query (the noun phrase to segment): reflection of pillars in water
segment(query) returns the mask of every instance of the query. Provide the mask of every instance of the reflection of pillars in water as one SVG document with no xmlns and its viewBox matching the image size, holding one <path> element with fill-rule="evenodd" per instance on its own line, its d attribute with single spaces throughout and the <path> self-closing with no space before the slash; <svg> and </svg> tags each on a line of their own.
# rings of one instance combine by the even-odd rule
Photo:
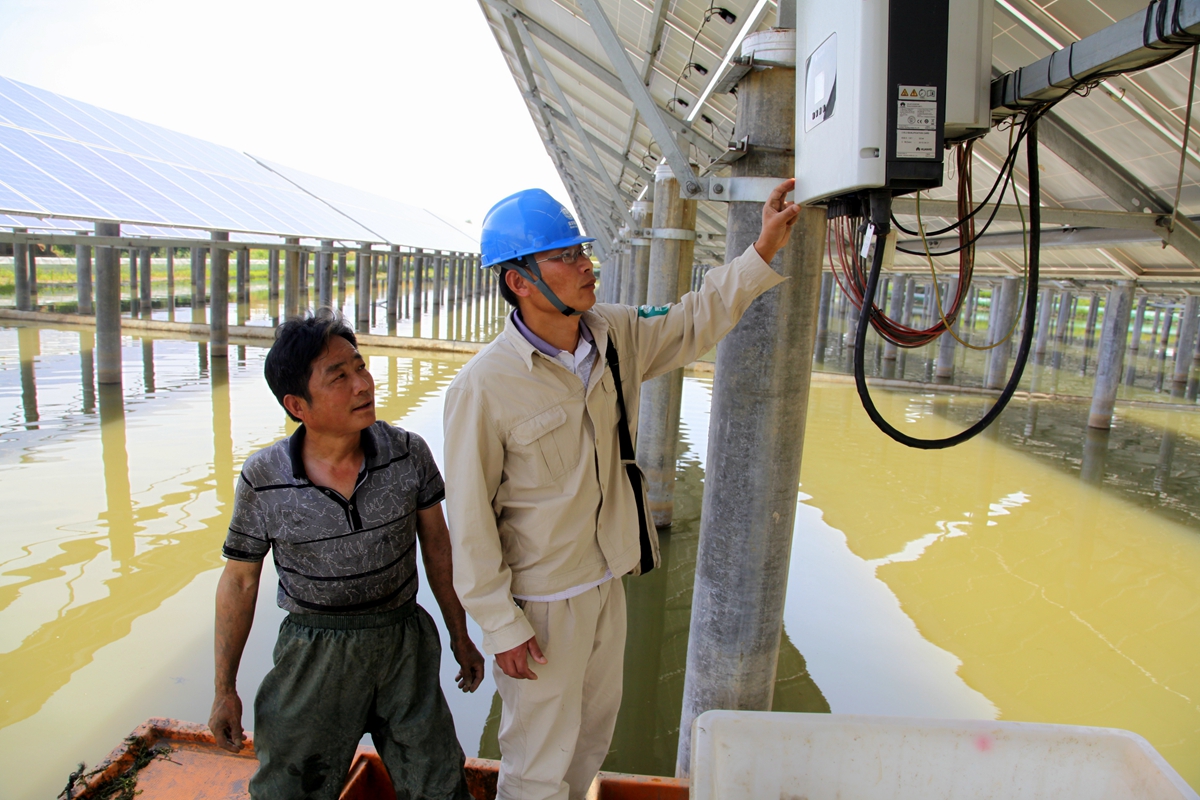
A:
<svg viewBox="0 0 1200 800">
<path fill-rule="evenodd" d="M 235 481 L 233 466 L 233 447 L 228 359 L 216 358 L 212 360 L 211 377 L 211 388 L 214 476 L 219 515 L 230 511 L 234 493 Z"/>
<path fill-rule="evenodd" d="M 107 510 L 100 516 L 107 526 L 112 560 L 127 568 L 127 562 L 135 555 L 133 513 L 126 436 L 124 399 L 120 385 L 101 384 L 98 390 L 99 410 Z"/>
<path fill-rule="evenodd" d="M 199 374 L 202 378 L 208 376 L 209 366 L 209 361 L 208 344 L 205 342 L 198 342 L 198 364 Z"/>
<path fill-rule="evenodd" d="M 1081 466 L 1080 477 L 1084 482 L 1098 486 L 1103 482 L 1106 458 L 1108 450 L 1110 434 L 1109 430 L 1090 427 L 1086 429 Z"/>
<path fill-rule="evenodd" d="M 93 413 L 95 409 L 96 397 L 95 393 L 94 348 L 95 335 L 93 331 L 80 331 L 79 337 L 81 386 L 82 386 L 82 410 L 86 413 Z"/>
<path fill-rule="evenodd" d="M 1176 431 L 1177 427 L 1174 423 L 1174 415 L 1169 415 L 1163 429 L 1155 472 L 1152 485 L 1154 491 L 1161 494 L 1170 492 L 1171 472 L 1177 437 Z"/>
<path fill-rule="evenodd" d="M 143 375 L 144 393 L 151 394 L 156 391 L 155 384 L 154 361 L 154 344 L 152 339 L 145 337 L 142 341 Z"/>
<path fill-rule="evenodd" d="M 40 355 L 40 331 L 36 328 L 17 328 L 22 399 L 24 419 L 27 424 L 36 423 L 39 419 L 36 384 L 35 365 L 35 358 Z"/>
</svg>

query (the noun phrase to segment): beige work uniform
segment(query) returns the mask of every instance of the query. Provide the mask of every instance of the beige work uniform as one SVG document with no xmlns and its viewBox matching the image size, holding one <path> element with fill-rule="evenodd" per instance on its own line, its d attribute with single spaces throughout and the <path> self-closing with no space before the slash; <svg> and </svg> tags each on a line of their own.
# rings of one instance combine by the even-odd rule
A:
<svg viewBox="0 0 1200 800">
<path fill-rule="evenodd" d="M 447 504 L 454 562 L 454 584 L 464 606 L 484 631 L 484 651 L 493 654 L 511 649 L 536 636 L 549 664 L 531 663 L 537 682 L 512 679 L 494 670 L 504 706 L 500 729 L 501 763 L 499 798 L 582 798 L 608 750 L 620 700 L 626 609 L 620 577 L 632 571 L 641 556 L 635 497 L 619 456 L 616 387 L 603 355 L 610 336 L 619 354 L 630 431 L 636 436 L 641 383 L 697 359 L 730 330 L 757 296 L 784 280 L 751 247 L 729 265 L 709 271 L 702 288 L 666 310 L 599 304 L 582 316 L 594 338 L 597 354 L 587 386 L 561 363 L 537 350 L 509 320 L 505 330 L 462 369 L 447 391 L 444 422 Z M 608 570 L 616 577 L 570 599 L 517 604 L 513 596 L 548 596 L 603 579 Z"/>
</svg>

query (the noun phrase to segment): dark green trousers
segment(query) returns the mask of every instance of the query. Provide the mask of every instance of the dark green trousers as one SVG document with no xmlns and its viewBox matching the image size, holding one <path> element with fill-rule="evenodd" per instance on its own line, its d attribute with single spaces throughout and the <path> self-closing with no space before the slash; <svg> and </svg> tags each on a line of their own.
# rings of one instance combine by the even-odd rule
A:
<svg viewBox="0 0 1200 800">
<path fill-rule="evenodd" d="M 255 699 L 255 746 L 260 766 L 248 785 L 252 799 L 260 800 L 337 800 L 359 741 L 368 732 L 388 770 L 398 799 L 470 800 L 463 769 L 464 757 L 439 680 L 441 648 L 435 624 L 426 611 L 412 601 L 402 608 L 381 614 L 348 616 L 290 614 L 282 623 L 274 653 L 274 666 L 261 683 Z"/>
</svg>

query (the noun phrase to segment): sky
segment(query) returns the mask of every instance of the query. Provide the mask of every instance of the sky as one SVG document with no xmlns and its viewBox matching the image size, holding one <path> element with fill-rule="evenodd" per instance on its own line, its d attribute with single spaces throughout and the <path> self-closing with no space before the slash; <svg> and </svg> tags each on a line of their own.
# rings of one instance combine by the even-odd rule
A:
<svg viewBox="0 0 1200 800">
<path fill-rule="evenodd" d="M 169 0 L 0 0 L 0 75 L 429 210 L 476 237 L 483 217 L 494 202 L 521 189 L 541 186 L 565 204 L 569 199 L 476 0 L 210 0 L 187 3 Z"/>
</svg>

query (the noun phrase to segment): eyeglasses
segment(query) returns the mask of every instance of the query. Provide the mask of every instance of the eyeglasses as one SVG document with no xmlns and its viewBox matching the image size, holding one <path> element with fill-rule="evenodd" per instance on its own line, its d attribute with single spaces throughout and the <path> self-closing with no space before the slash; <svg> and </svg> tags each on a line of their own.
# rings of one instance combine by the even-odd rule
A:
<svg viewBox="0 0 1200 800">
<path fill-rule="evenodd" d="M 590 245 L 586 244 L 580 247 L 576 250 L 567 250 L 562 252 L 555 256 L 536 260 L 536 263 L 543 263 L 551 261 L 559 261 L 569 267 L 573 265 L 581 259 L 590 262 L 592 254 L 592 249 Z"/>
</svg>

